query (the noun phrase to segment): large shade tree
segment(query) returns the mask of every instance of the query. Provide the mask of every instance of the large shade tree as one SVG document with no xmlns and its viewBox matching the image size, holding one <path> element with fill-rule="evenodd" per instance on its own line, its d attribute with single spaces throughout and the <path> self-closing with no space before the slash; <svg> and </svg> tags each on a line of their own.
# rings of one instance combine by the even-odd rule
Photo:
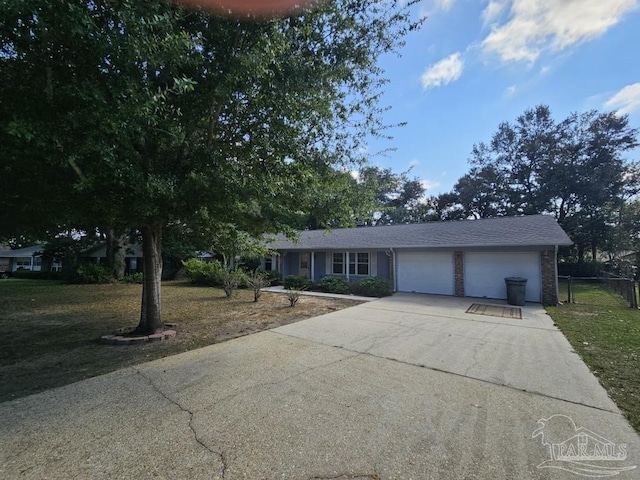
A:
<svg viewBox="0 0 640 480">
<path fill-rule="evenodd" d="M 612 217 L 622 206 L 624 199 L 637 192 L 638 178 L 636 165 L 624 158 L 627 153 L 638 146 L 638 130 L 630 126 L 628 117 L 614 112 L 596 112 L 574 113 L 561 121 L 555 121 L 548 106 L 541 105 L 527 110 L 514 121 L 501 123 L 489 142 L 474 145 L 470 161 L 472 169 L 456 183 L 452 192 L 440 196 L 441 218 L 483 218 L 495 216 L 552 213 L 576 242 L 577 258 L 582 262 L 586 250 L 590 250 L 592 258 L 596 258 L 597 250 L 605 245 L 614 221 Z"/>
<path fill-rule="evenodd" d="M 327 167 L 358 161 L 359 145 L 369 135 L 378 135 L 383 129 L 378 101 L 385 79 L 377 64 L 378 57 L 399 47 L 405 34 L 417 27 L 403 1 L 343 0 L 324 2 L 285 18 L 240 21 L 230 17 L 218 17 L 161 1 L 109 0 L 43 2 L 36 0 L 8 0 L 0 5 L 0 141 L 2 145 L 2 188 L 6 188 L 0 206 L 3 237 L 19 233 L 25 229 L 42 231 L 91 223 L 121 231 L 133 228 L 142 235 L 145 274 L 139 332 L 146 333 L 162 330 L 160 285 L 162 237 L 166 225 L 189 224 L 208 217 L 250 233 L 282 230 L 289 211 L 306 209 L 313 205 L 316 172 L 326 172 Z"/>
</svg>

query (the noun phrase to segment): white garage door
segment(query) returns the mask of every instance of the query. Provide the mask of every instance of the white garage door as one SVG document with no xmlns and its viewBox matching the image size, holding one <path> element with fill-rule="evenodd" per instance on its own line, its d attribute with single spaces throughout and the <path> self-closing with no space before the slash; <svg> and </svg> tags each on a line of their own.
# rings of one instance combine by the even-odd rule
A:
<svg viewBox="0 0 640 480">
<path fill-rule="evenodd" d="M 527 278 L 526 291 L 526 301 L 541 302 L 541 275 L 540 256 L 539 252 L 495 253 L 466 252 L 464 258 L 465 296 L 506 299 L 506 292 L 505 277 L 520 277 Z"/>
<path fill-rule="evenodd" d="M 423 252 L 398 252 L 397 257 L 397 287 L 399 291 L 450 295 L 454 295 L 454 271 L 453 254 L 450 252 L 443 253 Z"/>
</svg>

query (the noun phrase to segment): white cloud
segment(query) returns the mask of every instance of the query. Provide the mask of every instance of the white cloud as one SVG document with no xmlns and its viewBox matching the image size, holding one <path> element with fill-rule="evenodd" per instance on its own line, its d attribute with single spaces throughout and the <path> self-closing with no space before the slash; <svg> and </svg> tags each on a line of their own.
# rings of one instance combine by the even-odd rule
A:
<svg viewBox="0 0 640 480">
<path fill-rule="evenodd" d="M 446 11 L 450 10 L 456 0 L 436 0 L 435 3 L 436 7 L 441 10 Z"/>
<path fill-rule="evenodd" d="M 434 189 L 440 186 L 440 182 L 426 179 L 421 179 L 420 182 L 423 188 L 426 190 Z"/>
<path fill-rule="evenodd" d="M 517 91 L 517 87 L 514 85 L 512 85 L 505 90 L 505 95 L 509 97 L 513 96 L 516 92 Z"/>
<path fill-rule="evenodd" d="M 456 53 L 436 63 L 429 66 L 422 75 L 421 80 L 424 89 L 427 89 L 437 87 L 448 84 L 459 79 L 463 69 L 463 62 L 460 57 L 460 53 Z"/>
<path fill-rule="evenodd" d="M 509 4 L 509 0 L 490 0 L 487 6 L 482 12 L 482 16 L 484 25 L 490 24 L 500 16 Z"/>
<path fill-rule="evenodd" d="M 534 62 L 544 50 L 560 51 L 574 45 L 591 40 L 603 34 L 611 27 L 621 21 L 622 17 L 639 5 L 637 0 L 509 0 L 511 5 L 508 21 L 502 24 L 494 24 L 491 31 L 482 44 L 485 51 L 496 54 L 504 61 L 523 61 Z M 483 13 L 483 18 L 495 19 L 500 12 L 492 0 Z"/>
<path fill-rule="evenodd" d="M 640 111 L 640 82 L 628 85 L 623 88 L 607 101 L 604 105 L 605 108 L 610 109 L 616 109 L 619 114 L 628 114 L 636 111 Z"/>
</svg>

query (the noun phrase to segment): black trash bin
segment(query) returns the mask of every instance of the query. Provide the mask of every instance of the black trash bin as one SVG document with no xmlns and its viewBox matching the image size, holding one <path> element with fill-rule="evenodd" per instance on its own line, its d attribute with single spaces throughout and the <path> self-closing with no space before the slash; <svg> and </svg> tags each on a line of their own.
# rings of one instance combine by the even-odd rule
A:
<svg viewBox="0 0 640 480">
<path fill-rule="evenodd" d="M 505 280 L 507 291 L 507 301 L 509 305 L 524 306 L 525 302 L 526 287 L 527 279 L 519 277 L 506 277 Z"/>
</svg>

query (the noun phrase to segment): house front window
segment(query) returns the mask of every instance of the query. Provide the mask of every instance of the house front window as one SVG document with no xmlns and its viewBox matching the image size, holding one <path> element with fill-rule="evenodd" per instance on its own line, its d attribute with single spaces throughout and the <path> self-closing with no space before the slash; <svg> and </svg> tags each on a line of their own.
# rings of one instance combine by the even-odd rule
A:
<svg viewBox="0 0 640 480">
<path fill-rule="evenodd" d="M 342 275 L 345 273 L 344 263 L 344 253 L 340 252 L 333 252 L 332 272 L 333 274 Z"/>
<path fill-rule="evenodd" d="M 369 276 L 369 252 L 353 252 L 349 254 L 349 275 L 358 275 Z"/>
<path fill-rule="evenodd" d="M 20 257 L 18 258 L 17 258 L 15 263 L 17 268 L 27 269 L 31 269 L 31 257 Z"/>
<path fill-rule="evenodd" d="M 266 257 L 265 260 L 265 264 L 264 269 L 265 271 L 269 271 L 274 270 L 273 265 L 273 257 Z"/>
</svg>

